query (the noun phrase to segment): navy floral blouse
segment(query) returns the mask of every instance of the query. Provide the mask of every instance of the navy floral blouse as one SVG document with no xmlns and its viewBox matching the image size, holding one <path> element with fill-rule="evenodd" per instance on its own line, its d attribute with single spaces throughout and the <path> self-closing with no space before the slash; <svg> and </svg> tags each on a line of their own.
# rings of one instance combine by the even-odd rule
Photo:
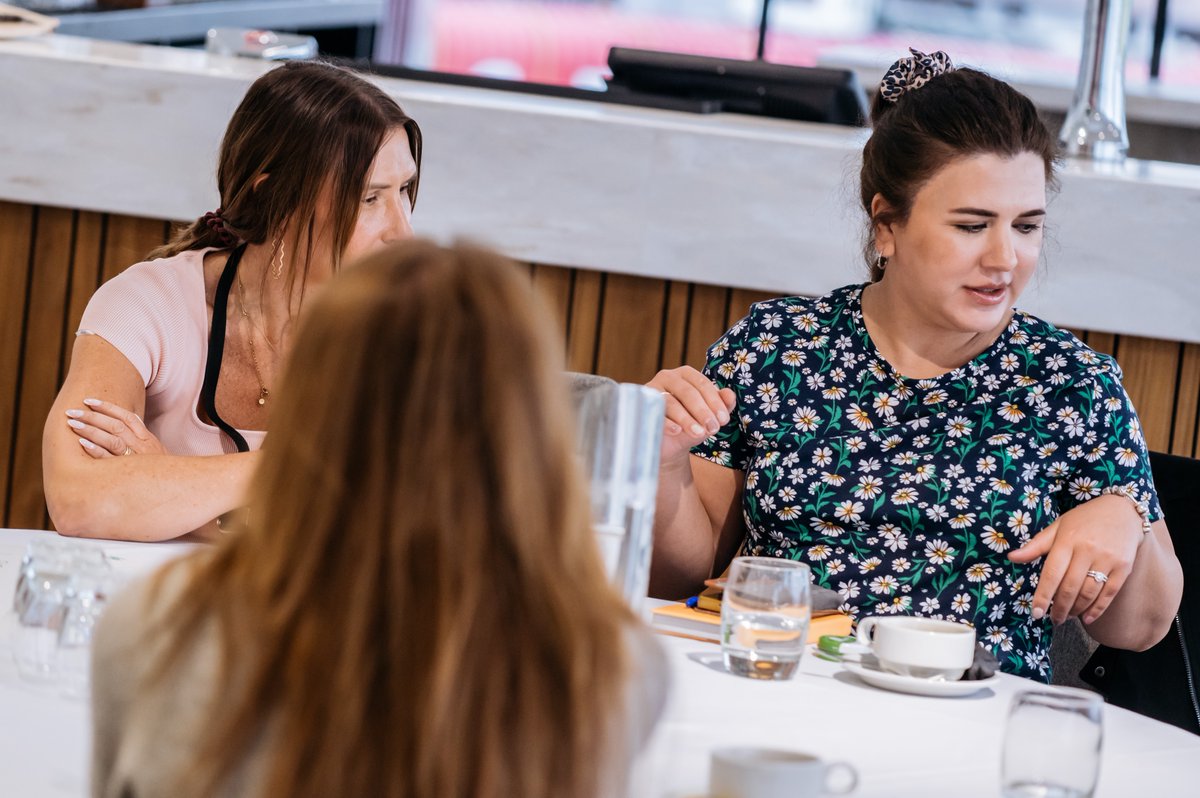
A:
<svg viewBox="0 0 1200 798">
<path fill-rule="evenodd" d="M 734 421 L 694 449 L 694 454 L 744 472 L 745 553 L 802 560 L 812 567 L 815 581 L 840 593 L 844 610 L 858 617 L 875 614 L 916 614 L 970 623 L 1007 672 L 1048 682 L 1051 621 L 1031 619 L 1032 599 L 1043 560 L 1019 566 L 1005 557 L 1071 507 L 1108 492 L 1129 496 L 1147 520 L 1161 517 L 1138 418 L 1121 384 L 1119 367 L 1112 358 L 1092 351 L 1071 334 L 1018 310 L 996 343 L 972 361 L 937 378 L 916 380 L 900 376 L 875 349 L 862 320 L 861 286 L 849 286 L 817 299 L 794 297 L 760 303 L 710 348 L 705 373 L 738 395 Z"/>
</svg>

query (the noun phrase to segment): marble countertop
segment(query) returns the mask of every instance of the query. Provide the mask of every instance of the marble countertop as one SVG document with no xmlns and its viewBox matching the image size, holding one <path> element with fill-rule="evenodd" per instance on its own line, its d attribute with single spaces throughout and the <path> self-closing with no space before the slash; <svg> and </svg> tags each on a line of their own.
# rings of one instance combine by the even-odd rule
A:
<svg viewBox="0 0 1200 798">
<path fill-rule="evenodd" d="M 419 233 L 444 240 L 460 236 L 491 244 L 517 259 L 704 283 L 810 294 L 866 278 L 860 247 L 866 220 L 855 201 L 858 155 L 867 131 L 728 114 L 706 116 L 387 78 L 376 79 L 423 127 L 426 146 L 422 190 L 414 221 Z M 210 56 L 202 52 L 58 36 L 0 42 L 0 74 L 21 77 L 0 82 L 0 107 L 10 109 L 0 130 L 0 199 L 169 219 L 193 218 L 216 206 L 215 159 L 223 129 L 249 83 L 272 65 L 254 60 Z M 1061 193 L 1051 202 L 1045 264 L 1021 306 L 1063 325 L 1200 343 L 1200 282 L 1195 279 L 1193 228 L 1200 215 L 1200 167 L 1131 160 L 1115 169 L 1071 162 L 1063 169 Z"/>
</svg>

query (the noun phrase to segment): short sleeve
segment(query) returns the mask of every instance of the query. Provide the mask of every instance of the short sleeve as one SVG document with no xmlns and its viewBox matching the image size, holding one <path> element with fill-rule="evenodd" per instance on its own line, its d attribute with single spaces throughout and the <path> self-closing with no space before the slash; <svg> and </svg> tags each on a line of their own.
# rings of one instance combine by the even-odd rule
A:
<svg viewBox="0 0 1200 798">
<path fill-rule="evenodd" d="M 204 298 L 203 255 L 208 250 L 194 250 L 169 258 L 135 264 L 102 285 L 91 298 L 81 318 L 78 334 L 94 334 L 106 340 L 125 356 L 139 373 L 149 395 L 155 395 L 170 382 L 171 372 L 188 373 L 203 369 L 203 346 L 195 347 L 190 342 L 207 340 L 207 306 Z"/>
<path fill-rule="evenodd" d="M 1160 519 L 1162 515 L 1152 477 L 1148 452 L 1137 414 L 1121 382 L 1121 370 L 1113 359 L 1105 357 L 1078 385 L 1079 410 L 1076 426 L 1067 425 L 1068 432 L 1080 433 L 1070 438 L 1067 448 L 1070 470 L 1063 499 L 1063 512 L 1100 495 L 1115 494 L 1127 496 L 1135 503 L 1144 521 L 1150 522 Z"/>
<path fill-rule="evenodd" d="M 738 322 L 709 348 L 703 373 L 720 388 L 730 388 L 735 392 L 736 402 L 731 420 L 714 435 L 693 448 L 691 453 L 717 464 L 743 471 L 747 469 L 755 449 L 749 440 L 746 431 L 746 399 L 743 394 L 745 385 L 751 382 L 748 374 L 758 356 L 749 345 L 748 332 L 753 325 L 754 313 L 753 308 L 750 314 Z"/>
</svg>

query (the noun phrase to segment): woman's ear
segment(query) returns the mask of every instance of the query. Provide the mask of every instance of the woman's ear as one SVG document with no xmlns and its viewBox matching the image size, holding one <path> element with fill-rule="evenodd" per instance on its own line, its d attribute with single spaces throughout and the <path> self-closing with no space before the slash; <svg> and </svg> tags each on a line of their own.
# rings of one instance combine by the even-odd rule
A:
<svg viewBox="0 0 1200 798">
<path fill-rule="evenodd" d="M 873 222 L 873 228 L 876 250 L 887 259 L 895 255 L 895 238 L 893 230 L 893 224 L 890 220 L 892 216 L 892 206 L 877 192 L 871 200 L 871 218 Z"/>
</svg>

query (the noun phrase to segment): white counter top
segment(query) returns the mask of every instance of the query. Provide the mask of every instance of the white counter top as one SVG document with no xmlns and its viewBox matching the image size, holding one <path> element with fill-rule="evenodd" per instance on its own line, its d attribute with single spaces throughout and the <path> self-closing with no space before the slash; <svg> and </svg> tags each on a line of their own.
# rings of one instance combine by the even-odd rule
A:
<svg viewBox="0 0 1200 798">
<path fill-rule="evenodd" d="M 378 81 L 419 121 L 426 135 L 425 171 L 415 221 L 418 232 L 443 239 L 463 235 L 495 245 L 515 259 L 781 292 L 815 293 L 865 277 L 859 252 L 864 220 L 854 200 L 858 154 L 867 131 L 734 115 L 703 116 L 384 78 Z M 215 157 L 223 129 L 249 83 L 270 65 L 250 60 L 213 57 L 197 52 L 51 36 L 33 40 L 0 42 L 0 75 L 16 77 L 0 81 L 0 199 L 172 219 L 193 218 L 216 206 Z M 1115 170 L 1074 163 L 1064 170 L 1061 194 L 1051 205 L 1047 266 L 1022 305 L 1057 324 L 1200 343 L 1200 282 L 1195 279 L 1193 228 L 1200 217 L 1200 167 L 1131 161 Z"/>
</svg>

